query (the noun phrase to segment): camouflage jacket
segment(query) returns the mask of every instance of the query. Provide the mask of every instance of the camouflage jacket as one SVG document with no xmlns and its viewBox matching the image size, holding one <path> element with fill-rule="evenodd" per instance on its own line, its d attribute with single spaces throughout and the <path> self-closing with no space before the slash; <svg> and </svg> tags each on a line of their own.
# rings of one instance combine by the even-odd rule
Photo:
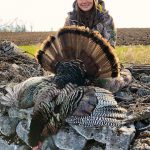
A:
<svg viewBox="0 0 150 150">
<path fill-rule="evenodd" d="M 104 3 L 102 0 L 98 0 L 100 1 L 96 4 L 95 10 L 96 8 L 96 13 L 90 12 L 89 17 L 90 15 L 89 20 L 85 17 L 83 16 L 81 19 L 81 13 L 79 13 L 79 9 L 76 3 L 77 2 L 74 2 L 73 7 L 73 11 L 68 13 L 68 17 L 67 17 L 65 22 L 65 26 L 74 25 L 86 26 L 93 30 L 95 30 L 99 31 L 100 34 L 109 41 L 112 46 L 115 47 L 116 43 L 116 30 L 114 24 L 113 19 L 108 13 L 108 11 L 106 11 Z M 91 26 L 85 25 L 84 20 L 88 20 L 89 22 L 93 22 Z"/>
</svg>

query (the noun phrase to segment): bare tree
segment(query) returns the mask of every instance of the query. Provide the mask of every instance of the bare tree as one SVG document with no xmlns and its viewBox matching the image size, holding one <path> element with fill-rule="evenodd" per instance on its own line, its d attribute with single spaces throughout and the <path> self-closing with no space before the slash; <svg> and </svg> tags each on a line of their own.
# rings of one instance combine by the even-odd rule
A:
<svg viewBox="0 0 150 150">
<path fill-rule="evenodd" d="M 18 18 L 13 19 L 15 20 L 11 20 L 5 23 L 1 24 L 0 25 L 0 31 L 3 32 L 26 32 L 27 31 L 26 26 L 25 24 L 19 24 L 18 22 Z"/>
</svg>

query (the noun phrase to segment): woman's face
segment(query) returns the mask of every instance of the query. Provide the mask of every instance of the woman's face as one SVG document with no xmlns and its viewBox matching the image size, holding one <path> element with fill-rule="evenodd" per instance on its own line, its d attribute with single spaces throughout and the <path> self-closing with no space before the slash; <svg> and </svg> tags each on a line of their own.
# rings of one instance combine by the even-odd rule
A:
<svg viewBox="0 0 150 150">
<path fill-rule="evenodd" d="M 78 7 L 83 11 L 88 11 L 92 8 L 94 3 L 93 0 L 77 0 Z"/>
</svg>

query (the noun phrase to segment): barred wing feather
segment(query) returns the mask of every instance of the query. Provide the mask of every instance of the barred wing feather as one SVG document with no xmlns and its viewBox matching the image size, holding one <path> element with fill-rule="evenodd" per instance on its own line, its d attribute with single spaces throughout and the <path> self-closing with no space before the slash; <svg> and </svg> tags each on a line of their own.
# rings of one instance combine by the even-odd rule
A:
<svg viewBox="0 0 150 150">
<path fill-rule="evenodd" d="M 86 127 L 99 126 L 103 126 L 118 127 L 124 124 L 124 120 L 126 117 L 126 113 L 127 111 L 123 108 L 119 107 L 112 94 L 108 91 L 107 90 L 96 87 L 88 86 L 90 87 L 83 87 L 84 91 L 84 95 L 80 101 L 74 112 L 69 116 L 66 119 L 67 122 L 73 124 L 82 125 Z"/>
</svg>

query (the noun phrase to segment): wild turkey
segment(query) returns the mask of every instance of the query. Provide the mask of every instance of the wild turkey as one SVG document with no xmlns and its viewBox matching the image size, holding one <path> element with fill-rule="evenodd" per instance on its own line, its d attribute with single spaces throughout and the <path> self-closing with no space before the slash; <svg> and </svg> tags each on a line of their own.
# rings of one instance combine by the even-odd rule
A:
<svg viewBox="0 0 150 150">
<path fill-rule="evenodd" d="M 17 107 L 21 109 L 25 109 L 28 108 L 33 107 L 36 101 L 37 101 L 37 97 L 39 97 L 41 93 L 44 93 L 46 91 L 53 91 L 52 88 L 56 91 L 54 92 L 58 91 L 54 85 L 51 81 L 53 77 L 52 76 L 48 76 L 44 77 L 40 76 L 42 77 L 32 77 L 18 84 L 12 85 L 13 86 L 8 86 L 5 88 L 5 92 L 6 94 L 1 96 L 0 99 L 0 103 L 3 105 L 10 107 Z"/>
<path fill-rule="evenodd" d="M 71 26 L 62 28 L 58 33 L 56 37 L 50 35 L 47 40 L 43 44 L 42 50 L 39 51 L 37 55 L 37 60 L 45 70 L 55 73 L 55 75 L 52 81 L 60 91 L 59 95 L 52 100 L 40 101 L 40 103 L 35 103 L 33 116 L 31 122 L 29 136 L 29 141 L 32 146 L 36 146 L 40 140 L 47 135 L 56 133 L 58 130 L 65 122 L 87 126 L 102 126 L 100 125 L 114 126 L 118 127 L 122 124 L 122 120 L 126 117 L 125 116 L 126 111 L 122 108 L 118 107 L 117 103 L 113 97 L 111 93 L 106 90 L 97 87 L 91 86 L 86 86 L 87 80 L 91 80 L 96 77 L 100 77 L 104 78 L 109 77 L 115 77 L 119 76 L 120 67 L 118 59 L 114 53 L 114 49 L 110 45 L 98 32 L 89 30 L 90 29 L 83 27 Z"/>
</svg>

